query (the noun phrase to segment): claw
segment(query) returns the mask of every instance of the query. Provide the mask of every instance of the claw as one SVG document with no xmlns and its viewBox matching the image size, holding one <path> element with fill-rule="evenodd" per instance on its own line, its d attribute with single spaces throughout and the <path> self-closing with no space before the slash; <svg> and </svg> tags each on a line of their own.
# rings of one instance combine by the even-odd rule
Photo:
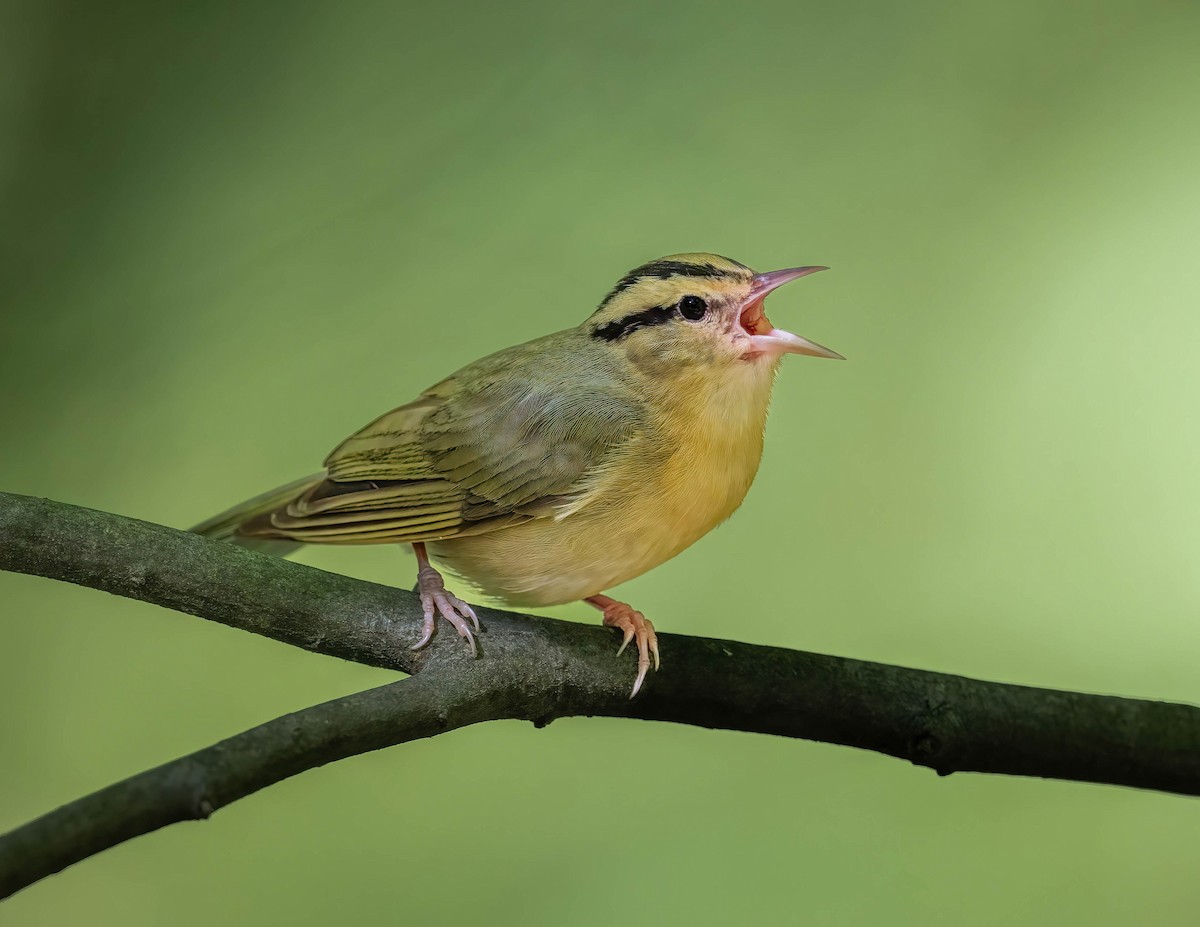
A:
<svg viewBox="0 0 1200 927">
<path fill-rule="evenodd" d="M 436 631 L 436 615 L 446 619 L 469 644 L 474 657 L 478 657 L 478 648 L 472 629 L 480 631 L 478 618 L 471 606 L 446 590 L 441 574 L 429 563 L 423 544 L 413 544 L 419 562 L 418 579 L 418 588 L 424 619 L 421 638 L 411 649 L 418 650 L 428 645 Z"/>
<path fill-rule="evenodd" d="M 432 611 L 432 602 L 426 608 L 426 600 L 422 597 L 422 604 L 425 609 L 424 624 L 423 622 L 422 636 L 418 642 L 412 646 L 412 650 L 419 650 L 427 646 L 432 639 L 435 627 L 435 620 Z"/>
<path fill-rule="evenodd" d="M 635 633 L 632 625 L 624 628 L 624 635 L 623 640 L 617 651 L 617 656 L 620 656 L 634 637 Z M 609 624 L 606 620 L 604 624 Z"/>
<path fill-rule="evenodd" d="M 476 633 L 481 632 L 481 627 L 477 616 L 472 607 L 464 601 L 455 598 L 454 600 L 461 612 L 465 613 L 466 617 L 469 617 Z"/>
<path fill-rule="evenodd" d="M 603 611 L 603 619 L 602 623 L 606 626 L 620 629 L 623 633 L 623 640 L 617 652 L 618 657 L 636 637 L 638 658 L 637 663 L 637 673 L 630 696 L 631 699 L 639 693 L 651 664 L 650 654 L 653 654 L 653 665 L 656 672 L 661 664 L 655 631 L 651 622 L 630 606 L 602 595 L 589 597 L 586 601 Z"/>
</svg>

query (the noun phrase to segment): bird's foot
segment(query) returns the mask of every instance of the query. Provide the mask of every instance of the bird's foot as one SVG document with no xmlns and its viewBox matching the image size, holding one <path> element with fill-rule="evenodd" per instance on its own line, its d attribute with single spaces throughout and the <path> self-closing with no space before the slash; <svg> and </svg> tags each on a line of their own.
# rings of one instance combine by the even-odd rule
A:
<svg viewBox="0 0 1200 927">
<path fill-rule="evenodd" d="M 651 622 L 629 605 L 603 595 L 588 597 L 587 602 L 603 611 L 603 626 L 617 628 L 623 632 L 623 640 L 617 652 L 618 657 L 632 641 L 636 640 L 638 655 L 637 674 L 630 696 L 631 700 L 639 692 L 651 663 L 652 653 L 654 669 L 659 670 L 660 658 L 655 630 Z"/>
<path fill-rule="evenodd" d="M 411 649 L 418 650 L 426 646 L 432 639 L 435 632 L 436 618 L 439 614 L 455 628 L 458 634 L 469 643 L 473 656 L 478 656 L 478 649 L 472 629 L 477 633 L 480 629 L 478 618 L 470 605 L 446 590 L 441 574 L 423 557 L 419 556 L 421 561 L 418 573 L 418 591 L 423 610 L 424 620 L 421 638 Z"/>
</svg>

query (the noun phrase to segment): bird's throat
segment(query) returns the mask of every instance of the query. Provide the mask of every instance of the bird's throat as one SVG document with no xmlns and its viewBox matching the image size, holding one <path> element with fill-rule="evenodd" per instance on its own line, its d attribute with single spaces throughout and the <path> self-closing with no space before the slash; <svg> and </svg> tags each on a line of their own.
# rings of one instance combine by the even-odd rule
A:
<svg viewBox="0 0 1200 927">
<path fill-rule="evenodd" d="M 750 335 L 761 335 L 769 333 L 774 327 L 765 315 L 764 306 L 764 301 L 761 297 L 746 305 L 741 312 L 739 320 L 742 328 Z"/>
</svg>

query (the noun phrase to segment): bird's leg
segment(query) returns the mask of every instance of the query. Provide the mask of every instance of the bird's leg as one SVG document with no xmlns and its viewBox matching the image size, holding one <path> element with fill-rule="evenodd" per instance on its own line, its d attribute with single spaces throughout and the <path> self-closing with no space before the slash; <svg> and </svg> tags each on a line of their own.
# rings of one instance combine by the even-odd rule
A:
<svg viewBox="0 0 1200 927">
<path fill-rule="evenodd" d="M 439 614 L 453 625 L 461 637 L 465 638 L 470 645 L 473 656 L 478 656 L 477 645 L 472 630 L 472 624 L 477 633 L 480 629 L 479 621 L 472 607 L 446 590 L 442 576 L 430 563 L 424 543 L 412 544 L 418 563 L 418 590 L 423 609 L 424 617 L 422 637 L 412 649 L 417 650 L 427 646 L 435 633 L 436 615 Z"/>
<path fill-rule="evenodd" d="M 623 641 L 617 653 L 621 654 L 629 643 L 636 638 L 638 652 L 637 675 L 629 698 L 635 697 L 642 685 L 651 663 L 650 655 L 653 654 L 654 670 L 659 670 L 660 660 L 656 634 L 652 624 L 641 612 L 634 610 L 631 606 L 601 594 L 589 597 L 584 600 L 603 612 L 603 626 L 619 628 L 624 633 Z"/>
</svg>

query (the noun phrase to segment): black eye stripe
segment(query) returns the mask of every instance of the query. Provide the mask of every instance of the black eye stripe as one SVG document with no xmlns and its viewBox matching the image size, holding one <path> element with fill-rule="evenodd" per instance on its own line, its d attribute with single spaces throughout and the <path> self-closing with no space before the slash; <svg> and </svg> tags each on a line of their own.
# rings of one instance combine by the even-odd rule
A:
<svg viewBox="0 0 1200 927">
<path fill-rule="evenodd" d="M 593 336 L 606 341 L 615 341 L 623 338 L 635 330 L 665 323 L 671 320 L 675 314 L 675 305 L 665 307 L 654 307 L 634 313 L 619 320 L 614 320 L 599 326 L 593 330 Z"/>
</svg>

